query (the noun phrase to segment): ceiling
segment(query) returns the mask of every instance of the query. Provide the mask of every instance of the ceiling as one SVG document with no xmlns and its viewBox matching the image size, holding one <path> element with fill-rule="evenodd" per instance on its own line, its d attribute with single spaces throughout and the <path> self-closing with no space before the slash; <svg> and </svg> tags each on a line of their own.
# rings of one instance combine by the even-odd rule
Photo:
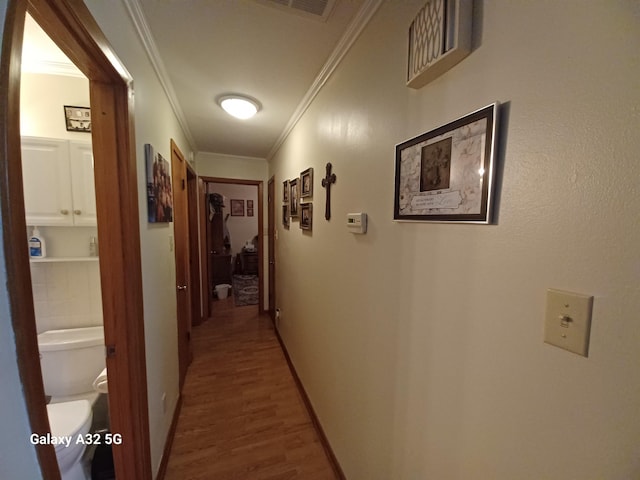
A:
<svg viewBox="0 0 640 480">
<path fill-rule="evenodd" d="M 276 150 L 380 4 L 381 0 L 123 0 L 192 147 L 197 152 L 211 152 L 248 157 L 269 158 Z M 229 116 L 216 104 L 216 97 L 230 93 L 244 94 L 257 99 L 263 107 L 251 120 L 239 120 Z M 45 47 L 46 62 L 62 71 L 52 73 L 77 74 L 56 48 Z M 29 41 L 45 35 L 27 21 L 24 52 L 46 40 Z M 312 10 L 318 6 L 318 12 L 310 13 L 299 9 Z"/>
</svg>

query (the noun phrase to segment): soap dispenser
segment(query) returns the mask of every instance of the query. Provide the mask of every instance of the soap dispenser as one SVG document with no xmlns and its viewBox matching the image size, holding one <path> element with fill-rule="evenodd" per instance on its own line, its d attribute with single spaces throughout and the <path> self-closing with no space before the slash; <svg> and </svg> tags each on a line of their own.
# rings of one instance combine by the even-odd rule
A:
<svg viewBox="0 0 640 480">
<path fill-rule="evenodd" d="M 29 239 L 29 253 L 31 258 L 42 258 L 46 257 L 46 246 L 44 238 L 41 236 L 37 226 L 34 226 L 31 237 Z"/>
</svg>

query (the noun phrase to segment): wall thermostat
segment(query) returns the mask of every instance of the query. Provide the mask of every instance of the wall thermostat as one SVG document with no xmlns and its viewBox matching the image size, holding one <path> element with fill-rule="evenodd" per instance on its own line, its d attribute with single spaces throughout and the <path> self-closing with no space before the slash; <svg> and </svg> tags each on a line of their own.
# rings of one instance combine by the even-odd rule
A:
<svg viewBox="0 0 640 480">
<path fill-rule="evenodd" d="M 347 213 L 347 225 L 348 229 L 351 233 L 358 234 L 365 234 L 367 230 L 367 213 Z"/>
</svg>

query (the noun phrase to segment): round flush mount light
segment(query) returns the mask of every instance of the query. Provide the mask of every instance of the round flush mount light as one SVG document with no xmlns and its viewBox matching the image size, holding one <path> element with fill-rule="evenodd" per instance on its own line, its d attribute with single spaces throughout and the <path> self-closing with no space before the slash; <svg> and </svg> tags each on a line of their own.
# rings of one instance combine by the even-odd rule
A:
<svg viewBox="0 0 640 480">
<path fill-rule="evenodd" d="M 229 114 L 240 119 L 248 119 L 254 116 L 260 109 L 260 105 L 258 101 L 249 97 L 242 95 L 231 94 L 229 95 L 223 95 L 217 99 L 217 103 Z"/>
</svg>

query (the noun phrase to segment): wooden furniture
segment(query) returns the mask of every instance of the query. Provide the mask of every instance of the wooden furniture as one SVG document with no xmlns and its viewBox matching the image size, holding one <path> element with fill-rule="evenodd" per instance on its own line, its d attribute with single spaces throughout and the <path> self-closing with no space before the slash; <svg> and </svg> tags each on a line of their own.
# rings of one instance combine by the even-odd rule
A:
<svg viewBox="0 0 640 480">
<path fill-rule="evenodd" d="M 231 254 L 210 254 L 211 262 L 211 279 L 210 288 L 212 292 L 216 285 L 223 284 L 232 284 Z"/>
<path fill-rule="evenodd" d="M 257 251 L 251 252 L 243 250 L 240 254 L 242 273 L 244 275 L 258 275 L 258 255 Z"/>
</svg>

